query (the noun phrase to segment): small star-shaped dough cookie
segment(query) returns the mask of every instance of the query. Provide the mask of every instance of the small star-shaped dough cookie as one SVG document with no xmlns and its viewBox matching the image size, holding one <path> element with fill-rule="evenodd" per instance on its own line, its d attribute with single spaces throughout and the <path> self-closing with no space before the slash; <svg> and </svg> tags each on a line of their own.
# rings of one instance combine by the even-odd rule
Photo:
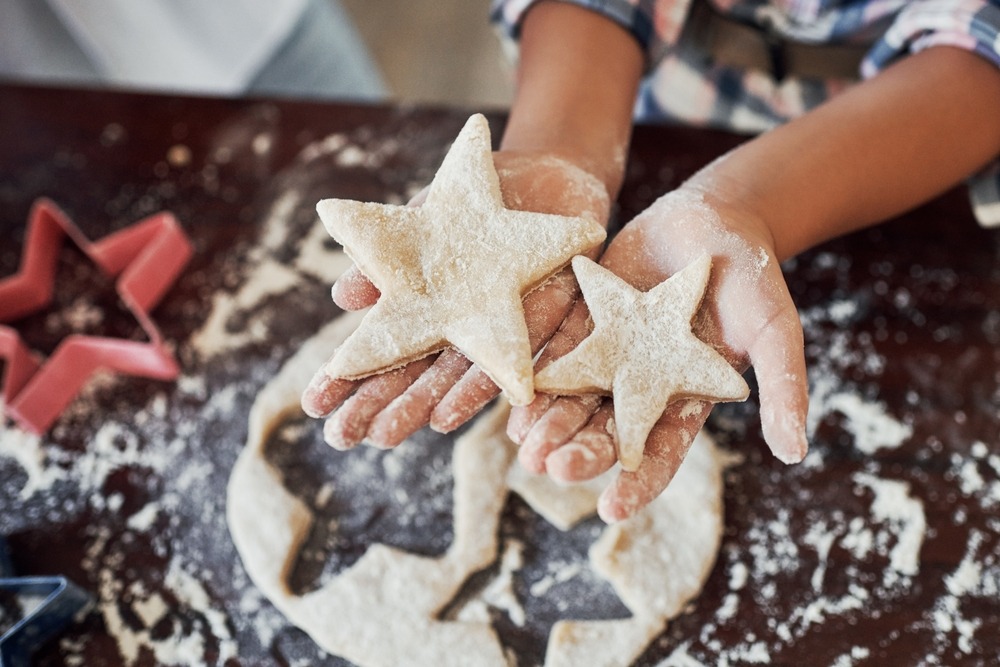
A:
<svg viewBox="0 0 1000 667">
<path fill-rule="evenodd" d="M 632 471 L 639 467 L 648 434 L 671 401 L 681 398 L 699 398 L 718 402 L 744 400 L 749 392 L 746 382 L 719 353 L 696 337 L 691 330 L 691 322 L 700 305 L 710 272 L 711 258 L 706 254 L 647 293 L 637 290 L 614 274 L 584 257 L 573 258 L 573 268 L 594 322 L 594 330 L 580 345 L 539 372 L 534 382 L 537 390 L 565 394 L 596 393 L 613 394 L 616 437 L 622 468 Z"/>
<path fill-rule="evenodd" d="M 439 350 L 451 343 L 486 372 L 517 406 L 529 403 L 533 397 L 532 357 L 521 299 L 525 294 L 568 263 L 572 257 L 603 242 L 606 232 L 596 220 L 505 209 L 493 160 L 488 123 L 481 114 L 470 118 L 443 160 L 422 206 L 410 207 L 332 199 L 320 201 L 316 209 L 328 231 L 382 294 L 377 303 L 327 364 L 326 373 L 332 377 L 357 378 L 386 371 Z"/>
</svg>

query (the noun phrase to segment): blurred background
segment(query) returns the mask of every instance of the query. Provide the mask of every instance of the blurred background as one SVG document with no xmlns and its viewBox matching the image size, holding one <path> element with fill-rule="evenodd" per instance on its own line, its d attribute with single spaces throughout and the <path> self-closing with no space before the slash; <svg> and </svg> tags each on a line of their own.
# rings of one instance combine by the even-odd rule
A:
<svg viewBox="0 0 1000 667">
<path fill-rule="evenodd" d="M 512 94 L 511 69 L 489 22 L 490 0 L 211 0 L 87 0 L 0 0 L 0 79 L 38 84 L 216 95 L 345 100 L 390 100 L 406 103 L 457 105 L 479 109 L 508 106 Z"/>
<path fill-rule="evenodd" d="M 513 92 L 512 69 L 489 22 L 489 0 L 341 0 L 381 71 L 390 95 L 401 101 L 481 107 L 507 107 Z"/>
</svg>

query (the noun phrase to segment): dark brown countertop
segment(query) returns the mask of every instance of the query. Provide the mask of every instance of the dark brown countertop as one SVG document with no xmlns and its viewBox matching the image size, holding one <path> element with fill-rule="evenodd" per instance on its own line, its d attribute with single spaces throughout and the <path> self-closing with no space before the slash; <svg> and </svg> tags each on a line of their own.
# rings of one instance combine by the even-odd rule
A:
<svg viewBox="0 0 1000 667">
<path fill-rule="evenodd" d="M 30 203 L 41 196 L 52 198 L 95 238 L 160 209 L 172 210 L 194 240 L 196 255 L 154 316 L 177 351 L 184 375 L 176 384 L 126 378 L 96 380 L 43 440 L 21 438 L 9 424 L 0 428 L 0 525 L 20 574 L 64 573 L 100 598 L 96 610 L 37 655 L 41 665 L 192 664 L 344 664 L 320 653 L 305 635 L 286 624 L 249 583 L 225 527 L 225 483 L 246 436 L 246 412 L 256 392 L 304 339 L 336 314 L 322 268 L 304 259 L 303 241 L 315 224 L 313 205 L 321 197 L 400 201 L 429 179 L 468 112 L 457 110 L 183 98 L 0 86 L 0 277 L 15 272 Z M 716 566 L 701 596 L 652 644 L 638 664 L 654 665 L 672 654 L 675 663 L 805 665 L 980 665 L 1000 662 L 1000 232 L 978 229 L 962 191 L 956 190 L 889 224 L 823 245 L 787 264 L 785 275 L 804 320 L 816 426 L 807 463 L 789 468 L 772 459 L 762 443 L 754 402 L 718 408 L 709 423 L 710 433 L 744 458 L 726 473 L 726 531 Z M 354 562 L 374 540 L 427 554 L 441 553 L 451 540 L 450 476 L 421 472 L 448 470 L 450 437 L 422 433 L 410 445 L 402 475 L 365 448 L 344 456 L 322 446 L 319 423 L 298 418 L 280 431 L 273 458 L 304 499 L 323 495 L 322 518 L 292 579 L 297 590 Z M 501 533 L 527 545 L 513 586 L 530 620 L 522 629 L 498 612 L 498 632 L 527 665 L 540 663 L 549 626 L 559 616 L 616 617 L 627 613 L 607 585 L 581 577 L 552 587 L 552 596 L 531 594 L 550 561 L 579 562 L 602 525 L 594 519 L 562 535 L 511 497 Z M 134 338 L 139 330 L 117 303 L 111 285 L 67 246 L 62 256 L 55 306 L 15 324 L 32 346 L 47 353 L 69 329 Z M 741 139 L 724 133 L 674 128 L 639 127 L 617 217 L 624 221 Z M 233 313 L 215 329 L 208 316 Z M 504 119 L 492 115 L 495 136 Z M 372 475 L 344 473 L 351 465 Z"/>
</svg>

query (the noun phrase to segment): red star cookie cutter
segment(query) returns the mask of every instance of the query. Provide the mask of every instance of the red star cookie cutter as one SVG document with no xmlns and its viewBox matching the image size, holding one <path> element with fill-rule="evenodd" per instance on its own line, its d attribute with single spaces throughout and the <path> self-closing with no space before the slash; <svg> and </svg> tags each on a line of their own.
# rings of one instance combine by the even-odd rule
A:
<svg viewBox="0 0 1000 667">
<path fill-rule="evenodd" d="M 166 380 L 177 378 L 179 367 L 149 315 L 179 274 L 193 252 L 191 244 L 175 217 L 167 212 L 158 213 L 94 242 L 89 241 L 77 226 L 51 200 L 39 199 L 32 206 L 19 272 L 0 281 L 0 359 L 6 359 L 6 373 L 0 388 L 7 415 L 24 428 L 39 434 L 45 432 L 71 401 L 94 371 L 103 368 L 130 375 Z M 15 329 L 3 324 L 45 308 L 52 300 L 57 260 L 63 238 L 67 237 L 109 277 L 117 277 L 115 290 L 147 335 L 149 342 L 73 334 L 62 340 L 49 359 L 43 362 L 34 356 Z"/>
</svg>

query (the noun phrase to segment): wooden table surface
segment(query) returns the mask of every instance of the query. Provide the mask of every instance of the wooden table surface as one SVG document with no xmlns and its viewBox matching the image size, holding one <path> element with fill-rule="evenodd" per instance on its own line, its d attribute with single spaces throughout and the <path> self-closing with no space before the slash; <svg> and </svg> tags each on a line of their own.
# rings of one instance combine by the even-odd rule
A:
<svg viewBox="0 0 1000 667">
<path fill-rule="evenodd" d="M 0 525 L 20 574 L 65 573 L 99 599 L 94 611 L 38 653 L 37 664 L 346 664 L 321 652 L 258 595 L 244 573 L 225 526 L 225 483 L 246 436 L 246 414 L 255 394 L 300 343 L 336 314 L 323 267 L 304 259 L 316 222 L 313 206 L 322 196 L 400 202 L 428 180 L 468 114 L 459 110 L 199 99 L 0 86 L 0 276 L 16 271 L 29 207 L 38 196 L 53 199 L 94 239 L 161 209 L 174 212 L 194 241 L 196 256 L 153 316 L 177 351 L 184 375 L 176 384 L 126 378 L 95 380 L 44 439 L 27 438 L 8 423 L 0 427 Z M 893 222 L 822 246 L 786 264 L 788 282 L 804 321 L 813 395 L 811 453 L 805 464 L 787 468 L 769 456 L 760 436 L 755 401 L 716 409 L 709 431 L 738 457 L 726 474 L 726 531 L 714 570 L 701 596 L 652 643 L 638 663 L 817 665 L 975 665 L 1000 663 L 1000 232 L 977 228 L 961 189 Z M 298 591 L 355 561 L 376 540 L 429 555 L 441 553 L 451 541 L 450 477 L 420 472 L 448 470 L 451 437 L 422 432 L 409 447 L 407 475 L 394 477 L 368 447 L 343 455 L 321 445 L 320 423 L 301 418 L 280 430 L 274 461 L 322 519 L 292 579 Z M 503 518 L 502 537 L 527 545 L 513 587 L 530 620 L 521 628 L 499 612 L 494 625 L 523 665 L 540 664 L 550 624 L 560 617 L 619 618 L 627 613 L 607 585 L 584 577 L 552 586 L 552 596 L 531 593 L 552 560 L 581 561 L 601 525 L 595 518 L 562 535 L 511 497 Z M 54 306 L 14 324 L 31 345 L 45 354 L 70 330 L 136 338 L 138 328 L 117 302 L 113 287 L 68 246 L 62 253 Z M 728 134 L 688 129 L 639 127 L 616 220 L 627 220 L 702 165 L 742 141 Z M 346 475 L 349 465 L 367 467 L 375 478 Z M 492 115 L 495 137 L 504 118 Z"/>
</svg>

